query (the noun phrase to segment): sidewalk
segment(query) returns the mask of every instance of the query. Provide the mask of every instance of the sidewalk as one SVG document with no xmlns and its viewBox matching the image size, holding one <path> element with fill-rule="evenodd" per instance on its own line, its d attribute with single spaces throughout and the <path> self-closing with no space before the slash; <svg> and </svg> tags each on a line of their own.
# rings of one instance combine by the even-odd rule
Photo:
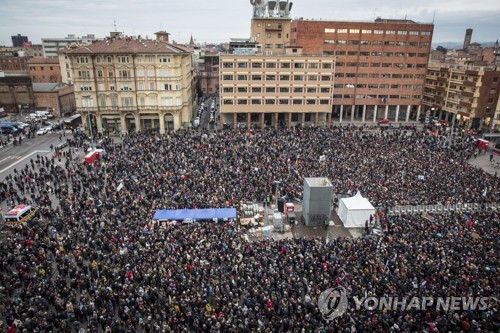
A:
<svg viewBox="0 0 500 333">
<path fill-rule="evenodd" d="M 484 154 L 478 155 L 477 158 L 472 157 L 468 162 L 471 165 L 482 169 L 486 172 L 492 175 L 496 175 L 498 178 L 500 173 L 500 168 L 497 168 L 490 163 L 490 158 L 491 152 L 487 152 Z M 496 163 L 500 163 L 500 156 L 496 155 L 494 155 L 493 157 L 493 161 L 496 165 Z"/>
</svg>

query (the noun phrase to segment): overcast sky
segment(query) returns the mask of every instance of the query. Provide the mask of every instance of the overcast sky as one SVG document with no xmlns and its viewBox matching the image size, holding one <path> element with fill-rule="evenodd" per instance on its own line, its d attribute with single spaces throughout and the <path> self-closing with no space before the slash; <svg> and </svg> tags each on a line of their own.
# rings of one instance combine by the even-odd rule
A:
<svg viewBox="0 0 500 333">
<path fill-rule="evenodd" d="M 100 38 L 107 36 L 114 28 L 115 19 L 117 30 L 129 35 L 154 37 L 154 31 L 165 30 L 172 34 L 171 39 L 181 43 L 188 43 L 191 33 L 196 42 L 225 42 L 232 38 L 249 38 L 252 7 L 249 0 L 159 0 L 0 0 L 0 45 L 11 45 L 11 35 L 24 34 L 34 43 L 41 43 L 41 38 L 65 37 L 69 34 L 81 35 L 94 34 Z M 476 42 L 495 41 L 500 37 L 500 5 L 498 0 L 459 0 L 447 1 L 425 0 L 380 0 L 376 1 L 356 0 L 344 1 L 322 0 L 295 0 L 291 12 L 293 18 L 359 21 L 372 21 L 378 16 L 385 18 L 407 18 L 415 21 L 428 23 L 434 21 L 435 25 L 433 43 L 446 42 L 463 42 L 465 30 L 470 27 L 474 30 L 472 40 Z"/>
</svg>

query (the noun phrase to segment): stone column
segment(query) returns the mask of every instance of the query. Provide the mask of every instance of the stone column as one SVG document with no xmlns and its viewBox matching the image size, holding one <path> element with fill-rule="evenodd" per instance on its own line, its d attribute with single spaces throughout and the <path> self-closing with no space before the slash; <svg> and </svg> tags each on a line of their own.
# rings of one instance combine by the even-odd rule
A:
<svg viewBox="0 0 500 333">
<path fill-rule="evenodd" d="M 292 113 L 290 113 L 292 112 L 288 113 L 288 124 L 287 128 L 290 129 L 292 125 Z"/>
<path fill-rule="evenodd" d="M 261 129 L 265 128 L 264 127 L 265 113 L 260 113 Z"/>
<path fill-rule="evenodd" d="M 409 121 L 410 114 L 411 110 L 411 105 L 408 105 L 407 108 L 406 119 L 406 123 L 410 122 Z"/>
<path fill-rule="evenodd" d="M 249 113 L 251 112 L 247 113 L 247 129 L 250 129 L 251 127 L 251 113 Z"/>
<path fill-rule="evenodd" d="M 339 122 L 342 123 L 343 117 L 343 105 L 341 105 L 340 108 L 340 115 Z"/>
<path fill-rule="evenodd" d="M 351 123 L 355 122 L 354 121 L 356 109 L 356 105 L 352 105 L 351 108 Z"/>
<path fill-rule="evenodd" d="M 378 107 L 376 104 L 374 107 L 373 120 L 374 124 L 376 121 Z"/>
<path fill-rule="evenodd" d="M 274 114 L 274 119 L 275 117 L 274 122 L 275 123 L 274 126 L 277 130 L 279 123 L 279 113 L 277 112 L 275 113 Z"/>
<path fill-rule="evenodd" d="M 327 123 L 330 128 L 332 124 L 332 112 L 329 112 L 327 116 Z"/>
<path fill-rule="evenodd" d="M 363 125 L 365 123 L 366 111 L 366 107 L 367 109 L 366 103 L 364 106 L 363 104 L 362 119 L 362 120 Z"/>
<path fill-rule="evenodd" d="M 128 133 L 128 129 L 126 125 L 126 121 L 125 116 L 124 114 L 120 114 L 120 132 L 124 134 Z"/>
<path fill-rule="evenodd" d="M 302 113 L 302 127 L 305 127 L 305 113 Z"/>
<path fill-rule="evenodd" d="M 420 119 L 421 105 L 419 105 L 417 109 L 417 114 L 416 121 L 418 122 Z"/>
<path fill-rule="evenodd" d="M 384 118 L 387 119 L 388 117 L 388 115 L 389 105 L 386 105 L 385 107 L 385 111 Z"/>
<path fill-rule="evenodd" d="M 102 119 L 100 114 L 96 114 L 95 116 L 96 120 L 97 131 L 98 133 L 102 133 L 103 131 L 102 123 Z"/>
<path fill-rule="evenodd" d="M 141 127 L 140 118 L 140 114 L 136 113 L 134 116 L 135 118 L 136 132 L 141 131 L 142 125 Z"/>
<path fill-rule="evenodd" d="M 237 127 L 237 113 L 234 113 L 233 116 L 233 128 L 236 129 Z"/>
<path fill-rule="evenodd" d="M 400 106 L 398 103 L 396 110 L 395 121 L 398 122 L 399 120 L 399 114 Z"/>
<path fill-rule="evenodd" d="M 317 112 L 313 115 L 315 115 L 314 126 L 317 127 L 319 123 L 319 113 Z"/>
<path fill-rule="evenodd" d="M 164 134 L 165 132 L 165 119 L 164 115 L 160 112 L 158 113 L 159 119 L 159 124 L 160 130 L 160 134 Z"/>
</svg>

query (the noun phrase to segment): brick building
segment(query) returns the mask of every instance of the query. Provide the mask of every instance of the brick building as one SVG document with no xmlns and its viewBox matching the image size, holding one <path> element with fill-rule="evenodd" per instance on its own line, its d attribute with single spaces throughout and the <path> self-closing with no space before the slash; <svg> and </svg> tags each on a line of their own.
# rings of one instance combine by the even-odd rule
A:
<svg viewBox="0 0 500 333">
<path fill-rule="evenodd" d="M 11 113 L 19 113 L 19 105 L 33 107 L 34 105 L 34 97 L 31 78 L 26 74 L 24 75 L 21 74 L 17 75 L 6 75 L 0 78 L 0 106 L 4 107 L 5 111 Z"/>
<path fill-rule="evenodd" d="M 378 18 L 373 22 L 351 22 L 304 20 L 300 19 L 291 21 L 290 46 L 301 46 L 304 54 L 324 54 L 335 55 L 336 59 L 332 107 L 333 119 L 340 121 L 374 121 L 385 118 L 399 122 L 405 122 L 418 119 L 420 114 L 426 70 L 430 52 L 434 24 L 422 24 L 409 20 L 391 20 Z"/>
<path fill-rule="evenodd" d="M 57 83 L 61 82 L 61 70 L 58 58 L 33 58 L 28 60 L 27 64 L 29 69 L 29 73 L 33 80 L 33 83 Z"/>
<path fill-rule="evenodd" d="M 28 70 L 27 61 L 28 59 L 24 57 L 12 56 L 0 56 L 0 69 L 1 71 L 22 72 L 27 72 Z"/>
<path fill-rule="evenodd" d="M 210 95 L 217 94 L 219 87 L 219 54 L 215 52 L 205 51 L 202 55 L 199 60 L 199 72 L 198 83 L 201 91 L 206 95 Z"/>
<path fill-rule="evenodd" d="M 44 108 L 51 109 L 56 117 L 62 117 L 71 112 L 76 110 L 76 106 L 74 94 L 74 87 L 61 83 L 33 83 L 33 89 L 35 101 L 35 108 Z"/>
</svg>

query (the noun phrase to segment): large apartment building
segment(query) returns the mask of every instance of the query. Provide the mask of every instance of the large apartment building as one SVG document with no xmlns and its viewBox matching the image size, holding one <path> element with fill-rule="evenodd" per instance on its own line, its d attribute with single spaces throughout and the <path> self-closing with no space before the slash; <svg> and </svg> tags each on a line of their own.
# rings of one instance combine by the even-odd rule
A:
<svg viewBox="0 0 500 333">
<path fill-rule="evenodd" d="M 256 122 L 257 114 L 264 114 L 262 124 L 271 122 L 276 127 L 283 121 L 289 125 L 296 121 L 287 122 L 289 118 L 297 119 L 296 111 L 301 110 L 305 115 L 303 124 L 310 123 L 329 124 L 333 122 L 373 122 L 386 118 L 394 122 L 418 121 L 422 112 L 422 102 L 425 79 L 434 28 L 433 24 L 424 24 L 405 19 L 395 20 L 378 18 L 372 22 L 354 22 L 290 19 L 289 13 L 291 6 L 290 1 L 254 1 L 253 5 L 254 13 L 251 23 L 251 40 L 257 43 L 253 54 L 239 57 L 221 54 L 220 80 L 221 110 L 225 120 L 233 123 L 230 114 L 234 117 L 234 124 L 241 122 L 245 116 L 239 114 L 246 112 L 254 115 L 247 115 L 247 124 Z M 316 88 L 311 78 L 331 76 L 329 95 L 321 95 L 326 91 L 325 82 L 320 79 Z M 292 66 L 285 74 L 279 66 L 282 61 Z M 334 63 L 328 71 L 323 71 L 322 62 Z M 272 95 L 268 96 L 252 95 L 260 89 Z M 280 71 L 267 66 L 267 62 L 276 63 Z M 318 65 L 321 72 L 315 67 L 308 67 L 310 59 Z M 295 67 L 296 63 L 307 63 L 305 68 Z M 302 91 L 309 91 L 309 95 L 303 95 L 298 85 L 302 85 Z M 277 104 L 269 104 L 273 98 Z"/>
<path fill-rule="evenodd" d="M 220 54 L 220 107 L 221 119 L 223 123 L 248 127 L 281 126 L 291 127 L 298 124 L 305 125 L 324 125 L 331 121 L 331 98 L 335 68 L 335 61 L 333 56 L 290 54 L 274 54 L 259 53 L 255 54 Z"/>
<path fill-rule="evenodd" d="M 291 22 L 290 46 L 301 46 L 303 54 L 313 54 L 334 55 L 336 59 L 334 78 L 334 90 L 332 96 L 332 105 L 333 119 L 342 122 L 362 121 L 370 122 L 385 118 L 398 122 L 405 122 L 418 119 L 420 114 L 426 70 L 431 47 L 433 24 L 422 24 L 409 20 L 391 20 L 378 18 L 373 22 L 347 22 L 337 21 L 295 20 Z"/>
<path fill-rule="evenodd" d="M 424 95 L 424 99 L 423 103 L 427 110 L 432 110 L 432 115 L 451 121 L 455 117 L 460 125 L 464 123 L 470 128 L 481 128 L 492 120 L 496 110 L 500 92 L 500 71 L 494 68 L 470 66 L 466 66 L 442 64 L 438 66 L 428 68 L 425 85 Z"/>
<path fill-rule="evenodd" d="M 71 34 L 66 37 L 62 38 L 42 38 L 43 58 L 54 58 L 58 57 L 58 51 L 65 48 L 66 46 L 74 44 L 78 45 L 81 44 L 90 44 L 98 40 L 93 34 L 89 34 L 85 36 L 79 37 L 75 37 L 77 36 Z"/>
<path fill-rule="evenodd" d="M 84 126 L 88 128 L 88 118 L 94 130 L 108 132 L 116 131 L 125 132 L 133 130 L 157 129 L 162 133 L 185 126 L 191 121 L 194 91 L 193 82 L 193 66 L 191 54 L 185 48 L 168 43 L 168 32 L 158 32 L 156 41 L 129 37 L 121 38 L 110 38 L 84 46 L 66 49 L 62 51 L 70 64 L 72 80 L 74 84 L 77 109 L 82 115 Z"/>
</svg>

